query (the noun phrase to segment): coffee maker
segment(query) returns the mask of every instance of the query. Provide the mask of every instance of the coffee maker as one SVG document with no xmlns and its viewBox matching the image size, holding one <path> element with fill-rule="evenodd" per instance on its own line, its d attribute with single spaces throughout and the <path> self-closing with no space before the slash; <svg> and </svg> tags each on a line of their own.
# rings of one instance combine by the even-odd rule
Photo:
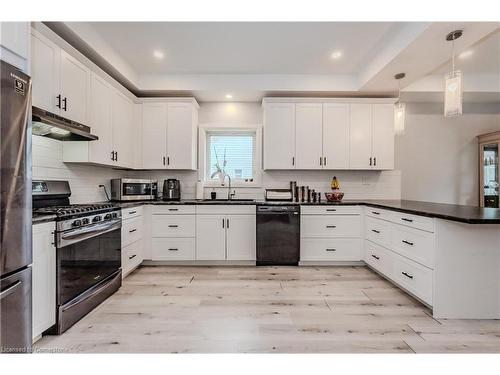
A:
<svg viewBox="0 0 500 375">
<path fill-rule="evenodd" d="M 181 192 L 180 181 L 176 179 L 166 179 L 165 181 L 164 179 L 163 190 L 163 194 L 162 199 L 166 201 L 177 201 L 181 199 Z"/>
</svg>

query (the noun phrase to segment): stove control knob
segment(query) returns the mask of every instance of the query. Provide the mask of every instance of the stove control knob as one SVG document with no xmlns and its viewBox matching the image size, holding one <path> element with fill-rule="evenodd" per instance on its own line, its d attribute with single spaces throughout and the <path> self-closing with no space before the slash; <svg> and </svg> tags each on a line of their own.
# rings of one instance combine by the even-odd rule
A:
<svg viewBox="0 0 500 375">
<path fill-rule="evenodd" d="M 87 218 L 83 218 L 82 220 L 82 224 L 85 225 L 89 224 L 90 222 L 91 221 Z"/>
<path fill-rule="evenodd" d="M 116 212 L 112 214 L 113 219 L 114 218 L 117 218 L 118 216 Z"/>
<path fill-rule="evenodd" d="M 82 221 L 78 219 L 78 220 L 73 221 L 72 226 L 77 227 L 81 226 L 82 225 Z"/>
<path fill-rule="evenodd" d="M 94 222 L 98 222 L 102 220 L 101 216 L 96 216 L 91 220 Z"/>
<path fill-rule="evenodd" d="M 104 220 L 108 220 L 112 219 L 112 215 L 111 214 L 107 214 L 104 216 Z"/>
</svg>

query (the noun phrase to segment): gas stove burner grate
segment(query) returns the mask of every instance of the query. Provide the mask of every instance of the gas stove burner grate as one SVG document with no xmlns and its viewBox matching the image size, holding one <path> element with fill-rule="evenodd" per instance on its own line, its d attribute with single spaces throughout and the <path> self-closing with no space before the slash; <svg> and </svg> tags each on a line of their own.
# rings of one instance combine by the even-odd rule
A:
<svg viewBox="0 0 500 375">
<path fill-rule="evenodd" d="M 112 204 L 78 204 L 66 206 L 60 206 L 39 208 L 34 210 L 36 213 L 43 214 L 55 214 L 60 217 L 70 215 L 85 213 L 91 213 L 100 211 L 104 210 L 108 210 L 116 208 L 116 206 Z"/>
</svg>

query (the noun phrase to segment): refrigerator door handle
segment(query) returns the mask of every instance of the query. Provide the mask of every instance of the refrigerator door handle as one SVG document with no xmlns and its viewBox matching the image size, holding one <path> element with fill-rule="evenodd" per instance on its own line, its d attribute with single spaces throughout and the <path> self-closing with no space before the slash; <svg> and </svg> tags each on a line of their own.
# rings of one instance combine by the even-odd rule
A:
<svg viewBox="0 0 500 375">
<path fill-rule="evenodd" d="M 14 283 L 9 287 L 4 290 L 5 291 L 0 292 L 0 300 L 2 300 L 7 297 L 15 291 L 15 289 L 16 289 L 21 286 L 22 282 L 18 280 L 18 281 Z"/>
</svg>

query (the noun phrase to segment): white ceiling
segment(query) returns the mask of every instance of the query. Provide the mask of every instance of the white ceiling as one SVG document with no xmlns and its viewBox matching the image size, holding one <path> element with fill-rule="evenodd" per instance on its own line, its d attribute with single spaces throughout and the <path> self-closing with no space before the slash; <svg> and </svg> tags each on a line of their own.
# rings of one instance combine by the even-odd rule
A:
<svg viewBox="0 0 500 375">
<path fill-rule="evenodd" d="M 377 48 L 388 38 L 395 23 L 388 22 L 372 23 L 355 23 L 265 22 L 177 22 L 94 22 L 89 24 L 140 74 L 352 74 L 357 72 L 362 64 L 373 55 Z M 343 51 L 343 57 L 336 62 L 329 57 L 334 50 Z M 158 61 L 152 57 L 153 50 L 162 50 L 165 55 L 164 59 Z"/>
</svg>

